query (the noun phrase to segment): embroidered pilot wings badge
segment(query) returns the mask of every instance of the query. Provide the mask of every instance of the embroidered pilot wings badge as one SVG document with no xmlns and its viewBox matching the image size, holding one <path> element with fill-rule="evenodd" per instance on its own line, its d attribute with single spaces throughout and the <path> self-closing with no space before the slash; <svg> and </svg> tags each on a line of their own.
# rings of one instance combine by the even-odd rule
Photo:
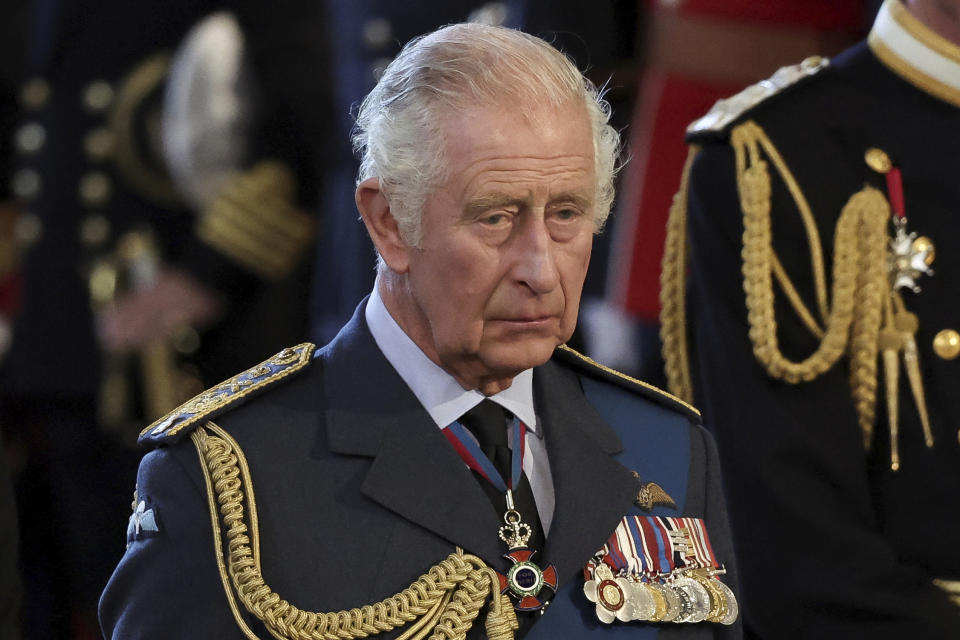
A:
<svg viewBox="0 0 960 640">
<path fill-rule="evenodd" d="M 677 506 L 674 500 L 661 486 L 654 482 L 641 483 L 635 501 L 635 505 L 644 511 L 650 512 L 654 506 L 665 506 L 676 510 Z M 634 471 L 633 475 L 639 482 L 640 478 L 638 473 Z"/>
</svg>

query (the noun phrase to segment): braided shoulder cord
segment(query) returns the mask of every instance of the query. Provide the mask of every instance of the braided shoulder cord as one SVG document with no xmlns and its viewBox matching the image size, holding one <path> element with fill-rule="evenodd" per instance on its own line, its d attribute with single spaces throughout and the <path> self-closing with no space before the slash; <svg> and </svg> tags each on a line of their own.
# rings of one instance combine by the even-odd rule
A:
<svg viewBox="0 0 960 640">
<path fill-rule="evenodd" d="M 693 393 L 689 362 L 685 301 L 688 248 L 686 237 L 687 217 L 687 197 L 690 169 L 700 148 L 694 145 L 690 148 L 683 170 L 680 189 L 674 197 L 668 217 L 666 239 L 660 279 L 661 329 L 662 352 L 669 392 L 689 403 L 693 403 Z"/>
<path fill-rule="evenodd" d="M 888 279 L 887 252 L 887 225 L 890 218 L 890 209 L 887 200 L 878 190 L 868 187 L 853 196 L 845 207 L 859 222 L 856 238 L 845 241 L 851 243 L 859 241 L 859 272 L 857 278 L 855 305 L 855 317 L 853 322 L 850 349 L 850 387 L 866 448 L 872 442 L 878 381 L 878 353 L 884 308 L 889 303 L 891 290 Z"/>
<path fill-rule="evenodd" d="M 799 362 L 788 360 L 779 349 L 773 302 L 772 273 L 776 259 L 772 247 L 771 224 L 771 186 L 767 163 L 761 156 L 761 147 L 769 155 L 774 148 L 762 129 L 753 122 L 748 122 L 735 129 L 731 137 L 737 160 L 737 179 L 744 219 L 743 275 L 751 339 L 756 357 L 770 376 L 792 384 L 812 380 L 827 371 L 848 351 L 851 359 L 850 386 L 860 425 L 866 436 L 872 431 L 875 414 L 877 375 L 877 344 L 882 316 L 883 301 L 890 293 L 886 278 L 886 225 L 889 218 L 889 204 L 880 192 L 868 187 L 853 195 L 841 211 L 834 236 L 833 286 L 830 308 L 825 317 L 825 329 L 816 352 Z M 778 155 L 774 163 L 796 201 L 799 187 Z M 813 215 L 804 201 L 800 207 L 810 243 L 819 245 L 819 238 L 808 233 Z M 792 285 L 780 283 L 801 318 L 805 309 L 798 308 L 798 296 L 789 296 Z M 811 251 L 814 266 L 822 250 L 818 247 Z"/>
<path fill-rule="evenodd" d="M 209 494 L 217 556 L 231 608 L 240 627 L 248 638 L 256 638 L 243 621 L 235 605 L 234 592 L 247 610 L 263 623 L 273 636 L 282 640 L 350 640 L 389 631 L 411 622 L 416 622 L 401 638 L 407 640 L 427 638 L 431 640 L 463 639 L 489 596 L 494 597 L 485 623 L 489 640 L 512 640 L 517 623 L 512 605 L 506 595 L 499 594 L 499 582 L 495 572 L 479 558 L 458 549 L 401 592 L 379 602 L 346 611 L 323 613 L 302 611 L 281 598 L 265 583 L 259 565 L 259 553 L 251 545 L 244 513 L 244 480 L 249 483 L 245 460 L 237 443 L 223 430 L 209 421 L 204 428 L 198 428 L 191 435 L 202 461 Z M 228 557 L 224 563 L 221 529 L 225 529 Z M 226 584 L 225 564 L 232 588 Z M 251 511 L 255 510 L 250 486 Z M 250 513 L 250 521 L 255 521 L 256 513 Z"/>
</svg>

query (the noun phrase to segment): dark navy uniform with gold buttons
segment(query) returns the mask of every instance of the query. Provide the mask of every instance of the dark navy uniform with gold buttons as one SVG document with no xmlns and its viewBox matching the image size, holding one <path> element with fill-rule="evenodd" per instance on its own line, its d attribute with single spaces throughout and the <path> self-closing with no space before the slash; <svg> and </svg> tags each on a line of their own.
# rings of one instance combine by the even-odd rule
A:
<svg viewBox="0 0 960 640">
<path fill-rule="evenodd" d="M 149 363 L 151 356 L 114 357 L 102 355 L 94 328 L 94 311 L 147 284 L 162 266 L 176 265 L 231 302 L 229 318 L 203 340 L 199 352 L 210 369 L 199 374 L 217 381 L 249 359 L 275 350 L 301 333 L 306 314 L 296 313 L 295 298 L 279 296 L 258 316 L 250 302 L 262 283 L 285 279 L 313 237 L 312 202 L 296 201 L 318 183 L 304 139 L 319 144 L 323 138 L 303 129 L 301 138 L 291 133 L 303 111 L 322 122 L 327 111 L 324 57 L 300 52 L 299 64 L 307 65 L 322 94 L 296 103 L 270 82 L 303 72 L 286 66 L 281 53 L 305 40 L 321 43 L 322 20 L 316 12 L 295 19 L 309 33 L 283 34 L 288 7 L 272 6 L 274 20 L 264 20 L 253 3 L 233 2 L 248 37 L 249 63 L 269 96 L 259 104 L 272 129 L 251 133 L 249 166 L 261 159 L 280 160 L 297 179 L 280 207 L 247 196 L 253 188 L 240 177 L 229 194 L 206 211 L 191 210 L 178 195 L 166 173 L 162 150 L 161 114 L 170 59 L 193 24 L 222 3 L 178 0 L 122 1 L 41 0 L 24 3 L 21 26 L 25 48 L 17 121 L 10 129 L 10 154 L 4 161 L 6 193 L 16 199 L 20 213 L 15 230 L 22 294 L 9 351 L 0 354 L 0 399 L 5 437 L 23 450 L 27 472 L 19 475 L 27 619 L 33 637 L 61 637 L 70 623 L 70 603 L 92 619 L 97 596 L 123 547 L 103 523 L 123 520 L 127 500 L 116 498 L 116 481 L 133 475 L 136 463 L 131 451 L 97 429 L 105 424 L 119 429 L 150 414 L 152 395 L 180 392 Z M 264 340 L 256 347 L 240 335 Z M 162 355 L 179 358 L 167 344 Z M 283 97 L 282 107 L 270 100 Z"/>
<path fill-rule="evenodd" d="M 960 577 L 960 551 L 950 541 L 960 540 L 960 419 L 960 363 L 958 283 L 960 279 L 960 154 L 960 47 L 932 33 L 895 0 L 886 1 L 867 41 L 830 61 L 810 59 L 718 105 L 688 130 L 691 153 L 684 185 L 673 207 L 664 270 L 663 339 L 672 391 L 697 399 L 718 440 L 742 576 L 746 625 L 762 638 L 859 637 L 959 637 L 960 607 L 955 595 Z"/>
<path fill-rule="evenodd" d="M 119 153 L 144 146 L 146 127 L 132 128 L 143 114 L 138 108 L 156 104 L 163 78 L 156 73 L 162 49 L 171 49 L 203 9 L 202 4 L 182 2 L 86 2 L 66 1 L 23 3 L 23 82 L 17 91 L 18 117 L 10 132 L 7 191 L 18 203 L 20 213 L 15 230 L 22 295 L 0 378 L 4 436 L 22 452 L 26 468 L 16 470 L 21 523 L 24 590 L 24 626 L 31 638 L 64 637 L 73 628 L 78 634 L 91 624 L 96 594 L 119 550 L 111 547 L 100 523 L 122 517 L 123 502 L 112 497 L 109 484 L 132 471 L 135 461 L 104 440 L 95 430 L 102 368 L 93 329 L 91 295 L 110 295 L 114 283 L 101 277 L 91 290 L 90 283 L 98 274 L 98 261 L 122 234 L 156 218 L 168 221 L 172 235 L 157 240 L 163 243 L 188 231 L 189 215 L 130 186 L 113 162 Z M 130 178 L 153 176 L 158 167 L 142 163 Z"/>
</svg>

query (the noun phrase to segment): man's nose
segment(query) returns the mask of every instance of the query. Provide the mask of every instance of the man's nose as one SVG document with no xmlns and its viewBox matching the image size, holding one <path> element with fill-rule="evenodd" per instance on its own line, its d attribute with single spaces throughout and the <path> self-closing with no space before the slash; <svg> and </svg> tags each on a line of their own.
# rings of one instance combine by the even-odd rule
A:
<svg viewBox="0 0 960 640">
<path fill-rule="evenodd" d="M 547 229 L 544 220 L 541 218 L 528 221 L 515 248 L 516 252 L 514 272 L 516 280 L 530 288 L 536 294 L 548 293 L 557 287 L 559 283 L 559 274 L 556 266 L 553 242 Z"/>
</svg>

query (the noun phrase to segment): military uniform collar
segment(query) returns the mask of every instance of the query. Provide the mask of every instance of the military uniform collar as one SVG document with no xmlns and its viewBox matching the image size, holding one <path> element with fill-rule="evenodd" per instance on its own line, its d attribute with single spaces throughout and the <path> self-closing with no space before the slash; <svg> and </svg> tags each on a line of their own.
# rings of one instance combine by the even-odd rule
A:
<svg viewBox="0 0 960 640">
<path fill-rule="evenodd" d="M 464 390 L 453 377 L 428 358 L 400 327 L 386 308 L 375 285 L 366 305 L 365 316 L 370 331 L 378 347 L 440 428 L 444 428 L 482 401 L 486 396 L 476 390 Z M 522 420 L 534 434 L 539 435 L 533 397 L 533 369 L 528 369 L 515 377 L 510 388 L 489 397 Z"/>
<path fill-rule="evenodd" d="M 932 31 L 911 14 L 900 0 L 885 0 L 878 14 L 868 38 L 868 44 L 876 56 L 895 73 L 925 92 L 960 107 L 960 47 Z"/>
</svg>

